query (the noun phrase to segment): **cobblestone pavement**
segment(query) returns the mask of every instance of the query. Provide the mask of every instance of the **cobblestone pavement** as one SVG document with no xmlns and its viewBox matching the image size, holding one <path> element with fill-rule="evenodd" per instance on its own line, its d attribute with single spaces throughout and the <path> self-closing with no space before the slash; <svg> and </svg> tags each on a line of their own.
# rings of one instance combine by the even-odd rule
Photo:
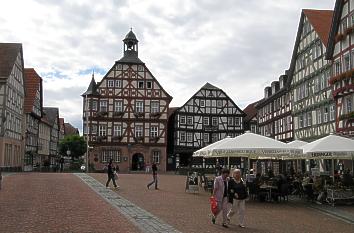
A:
<svg viewBox="0 0 354 233">
<path fill-rule="evenodd" d="M 163 175 L 159 175 L 159 186 L 160 190 L 147 189 L 146 184 L 151 181 L 151 175 L 145 174 L 121 174 L 118 181 L 121 188 L 115 192 L 173 226 L 179 231 L 188 233 L 197 232 L 210 232 L 214 233 L 223 232 L 256 232 L 273 233 L 309 232 L 313 233 L 318 232 L 324 233 L 329 232 L 354 233 L 354 225 L 343 221 L 334 217 L 313 209 L 303 204 L 292 203 L 292 201 L 279 203 L 261 203 L 253 201 L 246 204 L 246 229 L 239 229 L 235 215 L 231 221 L 232 223 L 228 229 L 222 228 L 219 219 L 215 225 L 211 224 L 210 219 L 210 208 L 208 200 L 210 194 L 202 191 L 198 194 L 193 194 L 185 193 L 184 189 L 185 185 L 185 176 Z M 103 184 L 106 180 L 106 174 L 89 174 Z"/>
<path fill-rule="evenodd" d="M 167 224 L 162 222 L 162 221 L 146 211 L 133 204 L 113 191 L 107 190 L 105 186 L 90 176 L 82 173 L 75 174 L 80 178 L 99 195 L 103 198 L 109 203 L 117 208 L 117 210 L 125 216 L 139 228 L 142 232 L 151 233 L 181 233 Z"/>
<path fill-rule="evenodd" d="M 112 206 L 101 198 L 76 176 L 72 174 L 46 173 L 18 173 L 4 178 L 2 190 L 0 190 L 0 233 L 22 232 L 41 233 L 52 232 L 73 233 L 90 232 L 99 233 L 120 232 L 127 233 L 140 232 L 139 229 L 132 224 Z"/>
</svg>

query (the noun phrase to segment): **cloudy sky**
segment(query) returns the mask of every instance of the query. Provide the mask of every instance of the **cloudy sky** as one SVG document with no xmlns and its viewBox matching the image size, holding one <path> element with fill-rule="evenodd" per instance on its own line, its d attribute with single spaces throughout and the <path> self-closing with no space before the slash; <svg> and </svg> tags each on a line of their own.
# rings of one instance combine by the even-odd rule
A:
<svg viewBox="0 0 354 233">
<path fill-rule="evenodd" d="M 91 79 L 91 71 L 95 70 L 96 82 L 100 80 L 112 66 L 122 55 L 122 40 L 132 26 L 139 40 L 139 56 L 169 94 L 174 97 L 171 106 L 180 106 L 204 84 L 209 82 L 223 89 L 235 102 L 242 109 L 250 103 L 262 98 L 264 87 L 280 76 L 289 66 L 300 14 L 302 8 L 325 9 L 333 9 L 335 0 L 222 0 L 99 0 L 0 0 L 0 42 L 18 42 L 23 43 L 25 67 L 34 67 L 44 80 L 44 106 L 58 106 L 62 117 L 81 129 L 82 100 L 81 95 L 86 89 Z"/>
</svg>

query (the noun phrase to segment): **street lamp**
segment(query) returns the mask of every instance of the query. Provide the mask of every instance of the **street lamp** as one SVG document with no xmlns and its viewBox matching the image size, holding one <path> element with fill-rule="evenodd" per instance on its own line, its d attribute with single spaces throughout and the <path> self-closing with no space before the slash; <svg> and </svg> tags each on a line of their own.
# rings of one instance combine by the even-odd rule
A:
<svg viewBox="0 0 354 233">
<path fill-rule="evenodd" d="M 66 152 L 67 156 L 70 157 L 71 153 L 70 149 L 69 148 Z"/>
</svg>

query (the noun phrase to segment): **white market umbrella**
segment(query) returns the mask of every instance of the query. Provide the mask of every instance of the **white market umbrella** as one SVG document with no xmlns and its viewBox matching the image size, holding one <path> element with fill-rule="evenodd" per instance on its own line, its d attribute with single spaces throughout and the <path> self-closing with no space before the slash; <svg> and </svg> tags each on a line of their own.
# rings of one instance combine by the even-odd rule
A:
<svg viewBox="0 0 354 233">
<path fill-rule="evenodd" d="M 289 148 L 293 148 L 302 149 L 302 146 L 304 146 L 308 144 L 308 142 L 303 141 L 299 140 L 296 140 L 289 142 L 286 144 Z M 304 159 L 306 156 L 302 154 L 293 155 L 295 154 L 292 155 L 284 156 L 283 159 L 286 160 L 300 159 Z"/>
<path fill-rule="evenodd" d="M 246 157 L 250 159 L 269 158 L 277 158 L 279 159 L 286 155 L 295 154 L 301 154 L 303 150 L 295 148 L 289 148 L 286 143 L 281 142 L 274 139 L 270 138 L 260 135 L 248 132 L 245 133 L 230 140 L 223 144 L 217 145 L 211 149 L 211 153 L 209 153 L 209 156 L 214 157 Z"/>
<path fill-rule="evenodd" d="M 340 136 L 335 135 L 331 134 L 301 147 L 303 150 L 304 154 L 306 154 L 308 159 L 352 159 L 354 155 L 354 140 Z"/>
<path fill-rule="evenodd" d="M 232 139 L 230 136 L 227 136 L 227 137 L 223 139 L 209 145 L 198 150 L 193 153 L 193 157 L 203 157 L 208 156 L 208 155 L 212 150 L 214 148 L 218 146 L 222 146 L 222 145 L 227 143 L 228 141 Z"/>
</svg>

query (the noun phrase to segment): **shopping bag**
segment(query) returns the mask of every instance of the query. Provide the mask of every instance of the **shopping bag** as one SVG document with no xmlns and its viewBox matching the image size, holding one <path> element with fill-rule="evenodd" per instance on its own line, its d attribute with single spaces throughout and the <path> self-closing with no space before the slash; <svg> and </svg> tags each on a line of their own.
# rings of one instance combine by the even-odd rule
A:
<svg viewBox="0 0 354 233">
<path fill-rule="evenodd" d="M 210 200 L 211 207 L 211 211 L 215 216 L 217 212 L 217 202 L 214 196 L 211 196 L 209 200 Z"/>
</svg>

